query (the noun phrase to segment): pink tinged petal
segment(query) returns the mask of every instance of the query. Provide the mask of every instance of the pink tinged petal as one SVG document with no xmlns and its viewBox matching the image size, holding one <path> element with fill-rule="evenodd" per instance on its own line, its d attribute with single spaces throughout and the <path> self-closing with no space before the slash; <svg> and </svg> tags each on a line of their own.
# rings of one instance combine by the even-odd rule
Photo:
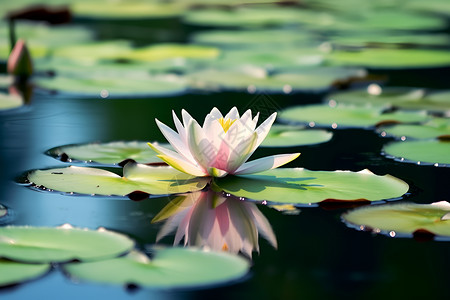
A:
<svg viewBox="0 0 450 300">
<path fill-rule="evenodd" d="M 253 152 L 254 146 L 257 141 L 257 134 L 253 133 L 251 137 L 241 142 L 238 146 L 231 150 L 230 156 L 228 162 L 228 166 L 226 170 L 231 174 L 235 174 L 238 169 L 246 162 Z"/>
<path fill-rule="evenodd" d="M 234 173 L 234 175 L 241 175 L 261 172 L 264 171 L 276 168 L 290 162 L 298 157 L 301 153 L 295 153 L 291 154 L 287 154 L 275 155 L 262 158 L 251 161 L 244 164 L 240 167 Z"/>
<path fill-rule="evenodd" d="M 258 236 L 258 232 L 255 224 L 253 219 L 248 217 L 247 210 L 245 210 L 240 202 L 236 200 L 230 200 L 229 207 L 228 205 L 231 220 L 231 224 L 235 226 L 238 233 L 239 233 L 243 248 L 248 255 L 251 256 L 251 251 L 254 249 L 259 252 Z"/>
<path fill-rule="evenodd" d="M 184 235 L 184 245 L 186 246 L 190 237 L 189 234 L 189 226 L 192 216 L 193 210 L 194 212 L 194 207 L 193 207 L 189 209 L 188 209 L 185 214 L 181 217 L 182 219 L 178 227 L 174 240 L 174 245 L 175 245 L 179 244 Z"/>
<path fill-rule="evenodd" d="M 186 130 L 187 130 L 182 124 L 181 122 L 176 115 L 174 111 L 172 111 L 173 120 L 180 138 L 185 145 L 187 145 L 187 134 Z"/>
<path fill-rule="evenodd" d="M 277 113 L 275 112 L 260 125 L 256 130 L 256 131 L 258 135 L 258 140 L 255 149 L 260 145 L 265 138 L 269 132 L 272 125 L 275 120 Z"/>
<path fill-rule="evenodd" d="M 211 201 L 208 199 L 197 202 L 194 207 L 189 224 L 188 233 L 189 237 L 188 242 L 189 245 L 204 245 L 212 229 L 214 224 L 215 216 L 214 210 L 211 205 Z"/>
<path fill-rule="evenodd" d="M 169 127 L 157 119 L 155 119 L 157 125 L 164 136 L 167 140 L 174 148 L 178 153 L 184 156 L 188 159 L 190 159 L 188 153 L 190 154 L 188 149 L 181 139 L 179 134 L 178 134 L 173 130 Z"/>
<path fill-rule="evenodd" d="M 186 128 L 186 131 L 191 120 L 193 120 L 192 116 L 185 110 L 183 108 L 182 113 L 182 117 L 184 128 Z"/>
<path fill-rule="evenodd" d="M 174 168 L 182 172 L 196 176 L 208 176 L 208 173 L 203 170 L 203 169 L 187 160 L 186 158 L 178 153 L 160 146 L 155 144 L 149 143 L 148 144 L 155 152 L 159 153 L 158 157 Z"/>
<path fill-rule="evenodd" d="M 234 120 L 239 118 L 239 113 L 236 107 L 233 107 L 228 113 L 225 117 L 224 119 L 229 119 Z"/>
<path fill-rule="evenodd" d="M 167 219 L 167 220 L 158 232 L 156 238 L 156 242 L 158 242 L 163 238 L 173 232 L 178 228 L 180 228 L 180 224 L 185 216 L 188 212 L 187 208 L 186 210 L 179 212 L 176 214 Z"/>
<path fill-rule="evenodd" d="M 244 201 L 243 206 L 247 211 L 248 215 L 253 219 L 255 223 L 259 233 L 275 248 L 277 248 L 277 240 L 272 228 L 266 217 L 262 214 L 254 203 L 249 202 L 245 202 Z"/>
<path fill-rule="evenodd" d="M 206 172 L 212 161 L 214 161 L 217 154 L 218 149 L 215 149 L 213 144 L 207 138 L 203 130 L 200 126 L 195 120 L 191 120 L 189 127 L 188 142 L 190 151 L 193 156 L 195 160 L 203 169 Z"/>
<path fill-rule="evenodd" d="M 210 124 L 221 118 L 223 118 L 223 116 L 219 110 L 215 107 L 211 110 L 211 111 L 205 118 L 203 125 L 203 129 L 212 125 Z"/>
</svg>

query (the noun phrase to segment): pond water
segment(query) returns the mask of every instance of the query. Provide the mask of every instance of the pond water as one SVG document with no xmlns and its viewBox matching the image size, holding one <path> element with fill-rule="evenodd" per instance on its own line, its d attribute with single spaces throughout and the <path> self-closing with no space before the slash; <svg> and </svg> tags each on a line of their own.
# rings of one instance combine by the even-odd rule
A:
<svg viewBox="0 0 450 300">
<path fill-rule="evenodd" d="M 199 298 L 232 299 L 254 298 L 265 299 L 335 298 L 358 299 L 441 297 L 447 294 L 450 264 L 450 245 L 448 241 L 423 241 L 411 238 L 396 238 L 364 232 L 350 228 L 340 219 L 349 206 L 336 204 L 303 206 L 294 214 L 284 213 L 258 202 L 258 207 L 273 228 L 278 244 L 277 250 L 265 238 L 259 237 L 260 253 L 253 253 L 250 274 L 236 282 L 212 287 L 178 290 L 135 288 L 73 281 L 55 266 L 50 273 L 36 280 L 0 289 L 0 299 L 21 299 L 49 297 L 55 299 L 73 299 L 105 297 L 112 299 L 195 299 Z M 243 113 L 247 108 L 256 111 L 276 111 L 296 105 L 320 103 L 330 90 L 322 89 L 316 92 L 297 91 L 293 93 L 203 92 L 189 92 L 169 97 L 107 98 L 58 94 L 35 89 L 30 103 L 12 111 L 0 112 L 0 160 L 2 168 L 0 175 L 0 203 L 10 210 L 6 219 L 1 219 L 1 225 L 57 226 L 67 223 L 77 227 L 94 229 L 102 227 L 123 233 L 134 239 L 141 248 L 154 244 L 162 224 L 150 222 L 173 197 L 152 198 L 138 201 L 118 197 L 71 195 L 34 189 L 18 182 L 26 171 L 67 166 L 67 164 L 45 154 L 46 150 L 63 145 L 115 141 L 166 141 L 155 123 L 155 118 L 172 127 L 172 110 L 179 114 L 183 108 L 199 121 L 214 107 L 225 113 L 235 106 Z M 312 170 L 347 170 L 356 171 L 367 169 L 379 175 L 389 174 L 405 181 L 410 185 L 410 191 L 400 201 L 427 204 L 443 200 L 450 201 L 449 168 L 398 162 L 381 155 L 382 147 L 394 139 L 382 137 L 372 129 L 337 129 L 329 142 L 316 145 L 285 148 L 259 148 L 252 158 L 281 153 L 302 152 L 301 156 L 286 166 L 302 167 Z M 392 70 L 381 68 L 371 73 L 391 77 L 386 86 L 403 86 L 448 89 L 449 67 Z M 169 28 L 172 33 L 170 41 L 185 41 L 188 34 L 196 30 L 188 26 L 161 21 L 161 28 Z M 102 39 L 123 38 L 124 31 L 114 32 L 104 21 L 92 24 Z M 161 239 L 159 244 L 173 245 L 173 234 Z M 152 40 L 141 40 L 139 35 L 135 40 L 144 45 Z"/>
</svg>

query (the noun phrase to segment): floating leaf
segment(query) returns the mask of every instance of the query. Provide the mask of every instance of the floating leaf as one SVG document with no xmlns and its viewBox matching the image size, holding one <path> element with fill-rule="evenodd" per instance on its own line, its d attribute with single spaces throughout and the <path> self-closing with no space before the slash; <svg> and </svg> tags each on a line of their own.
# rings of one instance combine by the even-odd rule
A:
<svg viewBox="0 0 450 300">
<path fill-rule="evenodd" d="M 380 232 L 388 234 L 392 237 L 397 236 L 397 234 L 413 234 L 416 232 L 425 231 L 440 236 L 450 237 L 450 222 L 447 217 L 450 212 L 450 204 L 445 201 L 429 204 L 417 204 L 409 203 L 369 206 L 356 209 L 343 214 L 342 218 L 347 222 L 362 229 L 366 230 L 371 229 L 375 232 Z"/>
<path fill-rule="evenodd" d="M 279 119 L 286 122 L 308 124 L 312 124 L 315 126 L 323 126 L 335 128 L 344 128 L 348 127 L 365 128 L 369 128 L 381 123 L 387 122 L 404 123 L 422 122 L 428 119 L 427 115 L 423 112 L 406 112 L 402 111 L 390 112 L 384 112 L 384 109 L 380 107 L 365 107 L 338 105 L 333 106 L 317 104 L 319 105 L 296 106 L 288 108 L 280 112 Z"/>
<path fill-rule="evenodd" d="M 292 48 L 298 46 L 304 47 L 305 45 L 318 43 L 314 36 L 310 33 L 302 30 L 301 32 L 287 29 L 280 30 L 272 29 L 261 29 L 259 30 L 242 30 L 238 31 L 234 30 L 214 30 L 198 32 L 191 36 L 191 40 L 196 43 L 218 46 L 225 48 L 251 48 L 268 49 L 277 48 L 277 50 L 283 52 L 287 48 Z"/>
<path fill-rule="evenodd" d="M 191 44 L 158 44 L 150 46 L 136 49 L 127 55 L 126 59 L 131 59 L 141 61 L 156 61 L 172 59 L 213 59 L 219 56 L 220 52 L 217 48 L 199 45 Z"/>
<path fill-rule="evenodd" d="M 327 99 L 336 101 L 338 103 L 365 106 L 368 104 L 375 106 L 392 106 L 400 108 L 411 109 L 425 110 L 441 112 L 444 110 L 450 110 L 450 90 L 429 90 L 420 88 L 409 88 L 381 87 L 375 84 L 371 84 L 366 89 L 352 90 L 330 94 Z"/>
<path fill-rule="evenodd" d="M 56 228 L 44 227 L 7 226 L 5 227 L 0 227 L 0 257 L 18 261 L 34 263 L 63 262 L 74 260 L 94 260 L 111 258 L 127 252 L 134 246 L 134 242 L 124 235 L 110 231 L 104 230 L 91 230 L 75 228 L 68 226 L 64 226 Z"/>
<path fill-rule="evenodd" d="M 288 147 L 299 146 L 312 145 L 327 142 L 332 138 L 333 134 L 330 132 L 324 130 L 306 129 L 300 126 L 280 125 L 276 124 L 271 127 L 270 131 L 260 146 L 265 147 Z"/>
<path fill-rule="evenodd" d="M 130 141 L 132 142 L 117 141 L 119 142 L 101 143 L 95 143 L 75 145 L 69 145 L 53 148 L 48 151 L 48 155 L 64 158 L 65 161 L 70 161 L 74 160 L 90 162 L 94 162 L 102 164 L 118 164 L 128 159 L 131 159 L 139 163 L 163 163 L 163 161 L 156 156 L 157 154 L 148 146 L 147 142 Z M 164 144 L 166 148 L 171 146 Z"/>
<path fill-rule="evenodd" d="M 73 1 L 70 7 L 75 16 L 84 18 L 101 19 L 149 19 L 170 18 L 179 16 L 183 10 L 183 6 L 178 3 L 153 1 L 113 1 L 115 2 L 107 1 L 97 1 L 93 2 L 89 1 Z"/>
<path fill-rule="evenodd" d="M 388 157 L 392 157 L 400 161 L 413 162 L 419 164 L 425 164 L 427 165 L 432 164 L 436 166 L 446 166 L 450 165 L 450 141 L 428 140 L 419 140 L 415 141 L 394 142 L 387 145 L 383 148 L 383 151 Z"/>
<path fill-rule="evenodd" d="M 420 125 L 404 124 L 399 124 L 391 126 L 383 126 L 378 129 L 382 136 L 387 136 L 385 135 L 393 136 L 404 139 L 404 138 L 425 139 L 444 137 L 450 137 L 450 118 L 434 118 L 429 121 L 425 123 Z"/>
<path fill-rule="evenodd" d="M 27 264 L 9 261 L 0 259 L 0 268 L 3 272 L 0 272 L 0 286 L 5 286 L 20 283 L 25 281 L 30 280 L 43 275 L 49 271 L 51 267 L 49 264 Z"/>
<path fill-rule="evenodd" d="M 187 89 L 185 82 L 179 77 L 175 75 L 161 75 L 153 76 L 149 74 L 145 74 L 126 72 L 119 77 L 110 74 L 106 75 L 96 74 L 77 77 L 68 77 L 58 76 L 51 78 L 35 78 L 34 82 L 41 88 L 49 90 L 62 92 L 71 95 L 87 97 L 110 98 L 119 98 L 135 96 L 141 97 L 148 96 L 164 96 L 182 93 Z"/>
<path fill-rule="evenodd" d="M 23 101 L 22 97 L 18 94 L 8 94 L 0 92 L 0 111 L 5 110 L 11 109 L 19 107 L 23 105 Z"/>
<path fill-rule="evenodd" d="M 73 263 L 65 265 L 64 268 L 70 275 L 78 279 L 104 283 L 124 285 L 131 284 L 148 287 L 161 288 L 186 288 L 203 287 L 207 285 L 221 284 L 242 278 L 248 272 L 249 266 L 248 261 L 238 256 L 229 254 L 225 252 L 206 252 L 190 248 L 168 248 L 164 249 L 155 249 L 154 255 L 150 260 L 145 254 L 134 251 L 123 257 L 103 261 L 84 263 Z"/>
<path fill-rule="evenodd" d="M 380 69 L 387 68 L 407 68 L 430 67 L 444 67 L 450 65 L 450 53 L 444 50 L 422 49 L 395 49 L 371 48 L 358 51 L 334 51 L 329 55 L 330 63 L 335 65 L 354 66 L 361 66 Z"/>
<path fill-rule="evenodd" d="M 301 168 L 282 168 L 263 172 L 254 175 L 236 176 L 228 176 L 224 178 L 215 179 L 215 183 L 223 190 L 236 196 L 260 201 L 264 200 L 277 203 L 304 204 L 317 203 L 328 200 L 347 201 L 373 201 L 397 198 L 408 192 L 408 184 L 399 179 L 389 175 L 380 176 L 374 174 L 367 170 L 357 172 L 343 171 L 312 171 Z"/>
<path fill-rule="evenodd" d="M 36 186 L 41 186 L 47 189 L 63 192 L 70 193 L 92 194 L 99 195 L 113 195 L 124 196 L 136 191 L 157 195 L 163 195 L 190 192 L 203 189 L 206 185 L 209 179 L 200 177 L 197 178 L 178 171 L 168 166 L 149 166 L 131 163 L 127 163 L 123 170 L 124 176 L 122 177 L 116 174 L 106 170 L 96 168 L 80 167 L 73 166 L 62 168 L 43 170 L 36 170 L 29 173 L 26 178 Z"/>
<path fill-rule="evenodd" d="M 187 75 L 191 86 L 201 89 L 214 90 L 246 90 L 254 92 L 259 91 L 283 93 L 289 93 L 293 91 L 303 90 L 312 91 L 326 89 L 338 81 L 350 80 L 352 78 L 365 76 L 365 72 L 359 69 L 331 68 L 306 68 L 294 73 L 279 73 L 272 75 L 268 75 L 264 69 L 258 68 L 248 68 L 240 70 L 225 70 L 209 69 L 191 73 Z"/>
</svg>

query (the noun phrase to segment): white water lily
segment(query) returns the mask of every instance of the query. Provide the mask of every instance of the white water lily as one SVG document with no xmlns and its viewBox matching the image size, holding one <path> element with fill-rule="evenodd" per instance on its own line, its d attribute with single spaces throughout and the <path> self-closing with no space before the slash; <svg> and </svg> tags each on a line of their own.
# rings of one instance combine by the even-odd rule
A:
<svg viewBox="0 0 450 300">
<path fill-rule="evenodd" d="M 159 154 L 158 157 L 179 171 L 196 176 L 207 176 L 222 177 L 228 174 L 239 175 L 260 172 L 279 167 L 297 158 L 301 153 L 274 155 L 246 162 L 267 135 L 276 117 L 276 113 L 274 113 L 256 128 L 259 113 L 253 118 L 249 109 L 240 117 L 237 108 L 233 107 L 225 117 L 217 108 L 213 108 L 211 112 L 207 115 L 202 126 L 184 110 L 182 110 L 182 123 L 173 111 L 173 118 L 178 133 L 156 119 L 156 123 L 165 137 L 175 150 L 170 150 L 155 144 L 149 143 L 150 147 Z"/>
</svg>

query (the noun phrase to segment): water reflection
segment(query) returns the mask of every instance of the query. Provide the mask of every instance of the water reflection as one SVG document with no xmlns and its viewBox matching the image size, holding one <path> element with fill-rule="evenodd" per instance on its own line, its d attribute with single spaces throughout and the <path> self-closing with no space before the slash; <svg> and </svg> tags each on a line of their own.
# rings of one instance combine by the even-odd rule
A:
<svg viewBox="0 0 450 300">
<path fill-rule="evenodd" d="M 175 231 L 174 245 L 179 244 L 184 237 L 184 246 L 194 246 L 217 251 L 228 251 L 232 253 L 241 252 L 251 258 L 253 251 L 259 252 L 258 234 L 261 234 L 276 249 L 277 243 L 276 237 L 268 221 L 254 202 L 243 201 L 236 197 L 228 195 L 210 190 L 190 193 L 176 197 L 155 216 L 151 223 L 165 221 L 156 238 L 157 242 Z"/>
</svg>

